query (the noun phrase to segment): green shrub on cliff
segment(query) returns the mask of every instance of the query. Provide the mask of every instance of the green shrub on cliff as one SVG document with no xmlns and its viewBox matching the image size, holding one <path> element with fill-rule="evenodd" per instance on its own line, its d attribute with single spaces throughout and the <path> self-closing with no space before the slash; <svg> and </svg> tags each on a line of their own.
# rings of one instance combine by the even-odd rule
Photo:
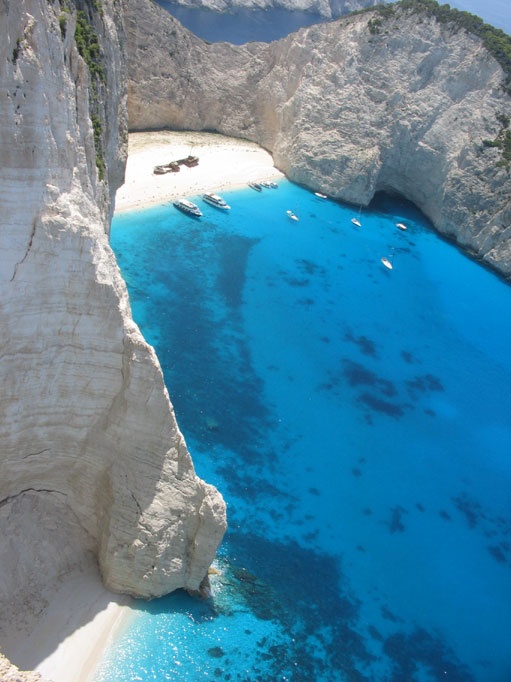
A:
<svg viewBox="0 0 511 682">
<path fill-rule="evenodd" d="M 90 101 L 91 109 L 91 119 L 93 127 L 96 156 L 96 162 L 99 178 L 104 180 L 105 170 L 105 165 L 102 141 L 102 126 L 98 108 L 99 102 L 98 92 L 100 85 L 106 83 L 106 74 L 101 58 L 101 49 L 97 32 L 84 11 L 80 10 L 77 14 L 75 34 L 75 40 L 78 51 L 86 63 L 90 73 L 92 94 Z M 101 7 L 98 0 L 93 0 L 93 8 L 101 12 Z"/>
<path fill-rule="evenodd" d="M 493 140 L 485 139 L 483 141 L 483 147 L 487 147 L 498 148 L 501 152 L 501 160 L 497 162 L 497 166 L 504 167 L 509 171 L 511 167 L 511 140 L 510 117 L 505 114 L 498 114 L 497 119 L 501 125 L 501 129 L 497 135 Z"/>
<path fill-rule="evenodd" d="M 94 28 L 87 19 L 84 11 L 77 12 L 77 19 L 75 35 L 75 39 L 78 51 L 88 66 L 91 77 L 98 76 L 104 83 L 105 79 L 105 71 L 101 61 L 101 57 L 98 36 Z"/>
</svg>

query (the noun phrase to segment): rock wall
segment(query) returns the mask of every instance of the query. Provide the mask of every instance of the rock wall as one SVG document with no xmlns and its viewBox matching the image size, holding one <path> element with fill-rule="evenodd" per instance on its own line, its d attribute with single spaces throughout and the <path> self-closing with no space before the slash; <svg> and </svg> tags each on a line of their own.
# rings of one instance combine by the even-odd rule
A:
<svg viewBox="0 0 511 682">
<path fill-rule="evenodd" d="M 62 577 L 91 557 L 96 558 L 106 586 L 116 591 L 151 598 L 181 587 L 198 590 L 225 531 L 225 505 L 220 494 L 197 477 L 176 421 L 157 358 L 132 320 L 127 291 L 109 244 L 108 236 L 114 193 L 123 179 L 127 136 L 125 57 L 122 9 L 119 0 L 79 0 L 80 16 L 74 2 L 53 0 L 0 0 L 0 371 L 2 378 L 0 403 L 0 650 L 4 630 L 38 615 Z M 101 70 L 93 87 L 87 62 L 76 51 L 75 32 L 80 21 L 91 51 L 99 44 Z"/>
<path fill-rule="evenodd" d="M 416 204 L 432 221 L 437 230 L 508 278 L 511 274 L 511 179 L 499 148 L 484 144 L 506 131 L 503 122 L 511 110 L 511 97 L 503 88 L 504 74 L 496 60 L 487 52 L 478 38 L 449 23 L 438 23 L 435 18 L 396 6 L 386 19 L 371 11 L 307 28 L 269 45 L 256 43 L 238 46 L 221 43 L 207 45 L 190 34 L 162 9 L 147 0 L 135 0 L 126 7 L 129 70 L 129 128 L 135 130 L 166 128 L 211 130 L 257 142 L 273 153 L 275 164 L 294 181 L 354 204 L 367 206 L 377 191 L 397 192 Z"/>
</svg>

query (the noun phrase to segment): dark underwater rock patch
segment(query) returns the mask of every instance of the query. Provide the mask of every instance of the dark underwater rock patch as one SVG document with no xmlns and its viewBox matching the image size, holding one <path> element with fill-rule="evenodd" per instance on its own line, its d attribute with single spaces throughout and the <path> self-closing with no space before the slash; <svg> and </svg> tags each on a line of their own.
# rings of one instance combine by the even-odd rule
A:
<svg viewBox="0 0 511 682">
<path fill-rule="evenodd" d="M 348 329 L 345 334 L 345 340 L 356 345 L 358 347 L 362 354 L 373 357 L 377 357 L 377 351 L 375 342 L 364 335 L 355 336 L 352 331 Z"/>
<path fill-rule="evenodd" d="M 426 669 L 428 674 L 427 679 L 436 682 L 448 680 L 452 682 L 475 682 L 474 678 L 466 667 L 457 660 L 441 639 L 421 628 L 417 628 L 410 633 L 400 632 L 393 634 L 386 639 L 383 646 L 384 653 L 390 658 L 393 664 L 393 670 L 388 682 L 410 682 L 416 679 L 416 673 L 419 668 Z"/>
<path fill-rule="evenodd" d="M 429 373 L 422 375 L 417 375 L 414 379 L 407 382 L 408 391 L 411 397 L 416 398 L 420 394 L 424 394 L 428 392 L 442 392 L 445 390 L 440 379 Z"/>
<path fill-rule="evenodd" d="M 366 392 L 359 396 L 358 400 L 363 404 L 372 410 L 379 413 L 396 418 L 402 417 L 404 413 L 404 409 L 401 405 L 384 400 L 372 394 Z"/>
</svg>

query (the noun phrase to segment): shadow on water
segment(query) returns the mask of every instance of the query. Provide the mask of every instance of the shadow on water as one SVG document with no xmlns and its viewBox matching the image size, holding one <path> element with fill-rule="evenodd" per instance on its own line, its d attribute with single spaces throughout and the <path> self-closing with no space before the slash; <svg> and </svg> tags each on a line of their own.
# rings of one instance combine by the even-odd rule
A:
<svg viewBox="0 0 511 682">
<path fill-rule="evenodd" d="M 257 240 L 235 235 L 225 235 L 212 231 L 208 239 L 204 239 L 206 231 L 203 225 L 200 229 L 165 235 L 165 249 L 174 254 L 172 269 L 165 265 L 155 276 L 164 284 L 160 293 L 142 301 L 148 317 L 159 318 L 159 334 L 154 343 L 179 421 L 188 425 L 188 434 L 194 438 L 198 447 L 204 450 L 220 445 L 249 460 L 260 451 L 260 434 L 264 433 L 270 411 L 262 396 L 262 383 L 252 368 L 250 354 L 242 329 L 240 308 L 245 281 L 246 262 L 251 249 L 257 244 Z M 172 315 L 162 316 L 161 309 L 172 309 Z M 195 254 L 193 264 L 186 254 L 191 252 Z M 207 368 L 205 372 L 196 371 L 198 367 Z"/>
</svg>

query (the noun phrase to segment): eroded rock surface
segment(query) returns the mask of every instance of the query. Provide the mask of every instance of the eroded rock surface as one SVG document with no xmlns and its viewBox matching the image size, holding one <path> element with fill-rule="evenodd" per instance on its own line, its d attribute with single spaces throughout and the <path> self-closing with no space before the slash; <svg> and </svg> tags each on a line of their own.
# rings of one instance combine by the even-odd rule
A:
<svg viewBox="0 0 511 682">
<path fill-rule="evenodd" d="M 115 191 L 123 179 L 127 136 L 125 59 L 121 4 L 116 0 L 60 3 L 43 0 L 0 0 L 0 333 L 2 390 L 0 397 L 0 631 L 42 611 L 55 586 L 81 562 L 95 557 L 107 588 L 149 598 L 180 588 L 198 590 L 226 529 L 225 504 L 218 491 L 198 478 L 176 422 L 157 357 L 132 320 L 126 287 L 109 244 L 108 233 Z M 99 58 L 79 54 L 74 39 L 77 31 L 88 36 L 90 50 L 99 49 Z M 88 69 L 93 63 L 101 68 L 95 78 Z"/>
</svg>

